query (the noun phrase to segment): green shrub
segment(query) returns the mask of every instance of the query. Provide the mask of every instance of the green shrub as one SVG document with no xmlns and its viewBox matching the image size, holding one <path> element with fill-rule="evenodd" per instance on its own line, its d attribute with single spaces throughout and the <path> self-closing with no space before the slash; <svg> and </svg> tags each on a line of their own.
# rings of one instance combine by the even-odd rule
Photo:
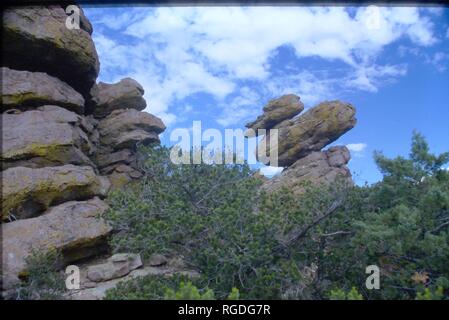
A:
<svg viewBox="0 0 449 320">
<path fill-rule="evenodd" d="M 119 232 L 113 236 L 111 244 L 116 251 L 140 252 L 145 258 L 154 253 L 181 254 L 189 265 L 198 270 L 201 276 L 191 285 L 212 290 L 216 299 L 226 299 L 234 288 L 239 288 L 239 299 L 327 299 L 333 287 L 342 290 L 331 293 L 331 297 L 357 298 L 374 299 L 413 299 L 426 288 L 433 292 L 441 292 L 443 299 L 448 297 L 449 279 L 449 172 L 441 168 L 449 159 L 448 153 L 437 156 L 429 153 L 426 141 L 418 134 L 414 134 L 410 158 L 388 159 L 379 153 L 375 153 L 375 160 L 384 176 L 383 180 L 371 186 L 350 186 L 338 180 L 330 186 L 313 186 L 303 182 L 304 193 L 298 196 L 285 188 L 269 194 L 259 191 L 260 180 L 256 179 L 247 165 L 173 165 L 169 158 L 169 149 L 159 146 L 141 149 L 139 154 L 145 178 L 131 188 L 113 193 L 108 199 L 111 208 L 105 216 Z M 381 290 L 366 290 L 360 287 L 366 280 L 365 267 L 374 264 L 381 268 Z M 147 287 L 133 284 L 121 291 L 137 292 L 138 297 L 164 298 L 163 284 L 157 294 L 143 292 L 152 288 L 147 282 Z M 180 285 L 180 281 L 170 287 L 175 295 Z M 353 291 L 354 286 L 360 289 L 361 293 Z"/>
<path fill-rule="evenodd" d="M 61 264 L 61 256 L 59 252 L 55 250 L 51 250 L 45 253 L 33 250 L 26 259 L 26 273 L 24 281 L 16 288 L 16 299 L 21 300 L 59 300 L 64 298 L 63 294 L 66 292 L 65 281 L 64 275 L 60 272 Z"/>
<path fill-rule="evenodd" d="M 178 290 L 174 290 L 170 288 L 167 289 L 165 293 L 165 299 L 168 300 L 214 300 L 214 293 L 211 289 L 207 289 L 204 293 L 200 293 L 197 287 L 193 285 L 189 280 L 187 283 L 181 282 Z"/>
<path fill-rule="evenodd" d="M 340 289 L 332 290 L 331 289 L 330 296 L 330 300 L 363 300 L 363 297 L 358 291 L 355 287 L 352 287 L 350 291 L 346 292 Z"/>
<path fill-rule="evenodd" d="M 143 277 L 139 277 L 130 281 L 124 282 L 120 282 L 115 288 L 109 289 L 106 293 L 105 299 L 112 300 L 171 300 L 211 300 L 215 299 L 215 295 L 212 289 L 207 288 L 198 289 L 197 285 L 199 281 L 190 279 L 183 275 L 177 275 L 171 276 L 157 276 L 151 275 Z M 228 296 L 228 300 L 239 300 L 239 290 L 234 287 Z"/>
<path fill-rule="evenodd" d="M 170 277 L 149 275 L 144 277 L 139 277 L 130 281 L 123 282 L 119 282 L 117 286 L 107 291 L 105 298 L 107 300 L 163 300 L 168 289 L 174 290 L 179 288 L 180 284 L 189 281 L 187 277 L 180 275 L 175 275 Z"/>
</svg>

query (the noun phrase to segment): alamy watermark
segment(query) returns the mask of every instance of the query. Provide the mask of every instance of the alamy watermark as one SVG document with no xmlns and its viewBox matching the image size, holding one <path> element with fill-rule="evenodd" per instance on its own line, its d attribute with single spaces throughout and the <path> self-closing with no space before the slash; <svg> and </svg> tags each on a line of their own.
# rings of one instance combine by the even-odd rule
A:
<svg viewBox="0 0 449 320">
<path fill-rule="evenodd" d="M 376 289 L 376 290 L 380 289 L 380 268 L 376 265 L 370 265 L 366 267 L 365 273 L 370 275 L 366 278 L 365 285 L 368 290 L 371 290 Z"/>
<path fill-rule="evenodd" d="M 80 29 L 80 10 L 78 6 L 74 5 L 70 5 L 66 7 L 65 11 L 68 16 L 66 19 L 65 23 L 66 27 L 70 30 L 76 29 L 76 30 Z"/>
<path fill-rule="evenodd" d="M 74 265 L 70 265 L 65 268 L 65 273 L 67 276 L 65 282 L 66 288 L 69 290 L 76 290 L 80 289 L 80 270 L 78 266 Z"/>
<path fill-rule="evenodd" d="M 247 139 L 245 144 L 245 137 L 255 137 L 256 133 L 254 129 L 249 129 L 245 132 L 241 129 L 224 129 L 224 138 L 221 130 L 210 128 L 203 131 L 201 121 L 193 121 L 192 129 L 182 128 L 175 129 L 170 133 L 170 142 L 176 142 L 171 151 L 170 156 L 171 161 L 175 164 L 199 164 L 203 163 L 210 164 L 243 164 L 245 161 L 249 164 L 256 164 L 259 162 L 268 163 L 272 166 L 278 166 L 278 129 L 258 129 L 257 134 L 258 138 L 251 139 Z M 254 151 L 256 153 L 256 157 L 251 156 Z"/>
</svg>

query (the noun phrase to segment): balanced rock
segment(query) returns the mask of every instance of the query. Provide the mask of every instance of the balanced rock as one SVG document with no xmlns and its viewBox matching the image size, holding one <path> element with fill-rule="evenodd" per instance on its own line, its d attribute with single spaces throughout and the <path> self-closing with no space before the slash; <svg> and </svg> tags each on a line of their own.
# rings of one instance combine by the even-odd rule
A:
<svg viewBox="0 0 449 320">
<path fill-rule="evenodd" d="M 140 267 L 143 265 L 139 254 L 123 253 L 115 254 L 108 259 L 105 263 L 94 265 L 89 266 L 87 269 L 87 278 L 92 281 L 97 282 L 105 281 L 113 279 L 122 277 L 130 273 L 131 271 Z"/>
<path fill-rule="evenodd" d="M 66 263 L 85 258 L 98 251 L 98 248 L 106 243 L 106 238 L 112 229 L 100 218 L 104 211 L 108 208 L 107 204 L 98 198 L 94 198 L 86 201 L 70 201 L 48 209 L 44 214 L 38 217 L 2 224 L 2 230 L 3 288 L 7 289 L 19 282 L 19 276 L 26 274 L 26 258 L 33 249 L 41 253 L 51 249 L 60 250 Z"/>
<path fill-rule="evenodd" d="M 101 82 L 93 86 L 91 90 L 92 101 L 95 105 L 93 112 L 95 116 L 100 118 L 109 115 L 113 110 L 122 109 L 128 109 L 143 110 L 146 106 L 146 102 L 143 97 L 144 91 L 143 87 L 136 81 L 130 78 L 125 78 L 114 84 L 109 84 Z"/>
<path fill-rule="evenodd" d="M 2 96 L 1 94 L 2 111 L 14 108 L 23 110 L 47 104 L 54 104 L 76 112 L 82 114 L 84 111 L 84 100 L 80 93 L 76 91 L 66 83 L 43 72 L 33 72 L 14 70 L 6 67 L 2 67 Z"/>
<path fill-rule="evenodd" d="M 10 110 L 6 113 L 2 114 L 2 123 L 3 127 L 2 138 L 2 151 L 1 160 L 4 169 L 14 166 L 38 167 L 64 165 L 65 164 L 93 164 L 87 156 L 93 154 L 94 148 L 88 137 L 89 131 L 93 131 L 84 117 L 78 115 L 61 107 L 48 105 L 33 110 L 22 112 Z"/>
<path fill-rule="evenodd" d="M 274 152 L 278 152 L 278 166 L 287 166 L 315 151 L 319 151 L 324 147 L 338 139 L 342 135 L 355 126 L 356 122 L 355 113 L 355 109 L 351 104 L 338 101 L 331 101 L 329 102 L 324 102 L 310 109 L 299 117 L 279 123 L 274 128 L 279 129 L 278 134 L 278 145 L 270 145 L 269 135 L 264 136 L 260 145 L 263 151 L 267 145 L 268 154 Z M 268 159 L 265 164 L 269 163 Z"/>
<path fill-rule="evenodd" d="M 45 210 L 50 206 L 71 200 L 80 200 L 99 195 L 104 196 L 107 192 L 110 186 L 108 178 L 96 175 L 92 167 L 86 166 L 65 165 L 57 167 L 34 168 L 18 167 L 10 168 L 2 172 L 2 220 L 6 220 L 10 218 L 21 219 L 35 216 Z"/>
<path fill-rule="evenodd" d="M 3 65 L 20 70 L 38 71 L 47 73 L 62 80 L 82 94 L 87 97 L 98 75 L 99 69 L 99 62 L 97 53 L 91 35 L 91 27 L 84 15 L 81 16 L 81 28 L 67 29 L 66 22 L 68 16 L 62 6 L 29 6 L 25 7 L 6 8 L 3 12 L 2 35 Z"/>
<path fill-rule="evenodd" d="M 245 125 L 247 128 L 253 130 L 249 130 L 244 134 L 249 137 L 258 135 L 258 129 L 265 129 L 267 130 L 272 128 L 279 123 L 287 119 L 289 119 L 299 114 L 304 110 L 304 104 L 300 101 L 300 97 L 293 94 L 288 94 L 276 99 L 270 100 L 267 105 L 263 107 L 263 114 L 259 116 L 256 120 Z"/>
<path fill-rule="evenodd" d="M 350 159 L 350 154 L 348 149 L 344 146 L 336 146 L 324 151 L 316 151 L 298 160 L 292 165 L 286 169 L 278 176 L 273 177 L 272 179 L 266 180 L 261 188 L 269 192 L 278 190 L 282 187 L 285 187 L 297 194 L 303 193 L 303 183 L 308 181 L 315 185 L 324 184 L 329 184 L 336 181 L 339 178 L 352 184 L 351 173 L 346 165 Z"/>
<path fill-rule="evenodd" d="M 119 109 L 114 111 L 108 116 L 100 121 L 98 127 L 100 135 L 100 141 L 102 145 L 108 146 L 115 150 L 127 148 L 133 148 L 137 142 L 146 143 L 159 141 L 158 134 L 164 131 L 165 127 L 160 118 L 145 112 L 140 112 L 134 109 Z"/>
</svg>

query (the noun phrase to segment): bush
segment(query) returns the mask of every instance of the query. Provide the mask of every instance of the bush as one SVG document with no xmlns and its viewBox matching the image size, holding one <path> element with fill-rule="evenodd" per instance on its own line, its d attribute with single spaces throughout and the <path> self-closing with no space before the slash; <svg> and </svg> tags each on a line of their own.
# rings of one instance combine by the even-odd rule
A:
<svg viewBox="0 0 449 320">
<path fill-rule="evenodd" d="M 43 253 L 33 250 L 26 259 L 26 269 L 25 280 L 16 289 L 16 300 L 60 300 L 64 298 L 63 294 L 66 292 L 65 281 L 64 275 L 59 271 L 61 266 L 61 256 L 59 252 L 55 250 L 51 250 L 45 253 Z"/>
<path fill-rule="evenodd" d="M 211 300 L 215 299 L 215 295 L 212 289 L 206 288 L 199 289 L 196 285 L 197 281 L 189 279 L 185 276 L 181 275 L 168 276 L 160 276 L 148 275 L 150 276 L 140 277 L 127 282 L 121 282 L 114 288 L 107 291 L 105 299 L 112 300 L 147 300 L 151 299 L 156 300 Z M 228 300 L 239 300 L 239 290 L 234 287 L 228 296 Z"/>
<path fill-rule="evenodd" d="M 139 277 L 130 281 L 119 282 L 116 287 L 107 291 L 105 298 L 107 300 L 162 300 L 165 298 L 167 289 L 176 290 L 182 283 L 190 281 L 187 277 L 180 275 L 169 277 L 149 275 L 144 277 Z"/>
<path fill-rule="evenodd" d="M 159 146 L 139 149 L 145 178 L 131 188 L 113 193 L 108 199 L 111 207 L 106 216 L 119 232 L 112 237 L 112 246 L 118 251 L 140 252 L 145 258 L 156 252 L 182 255 L 188 264 L 199 271 L 201 275 L 192 286 L 211 289 L 216 299 L 226 299 L 235 287 L 239 289 L 239 299 L 326 299 L 332 297 L 379 299 L 413 299 L 426 288 L 433 292 L 441 292 L 443 298 L 448 297 L 449 279 L 449 173 L 441 168 L 449 159 L 448 153 L 437 156 L 429 153 L 426 141 L 418 134 L 414 134 L 410 158 L 388 159 L 380 153 L 375 153 L 375 159 L 385 179 L 371 186 L 357 187 L 338 181 L 330 186 L 313 186 L 304 182 L 304 193 L 298 197 L 286 188 L 270 194 L 259 191 L 260 180 L 255 178 L 247 165 L 173 165 L 169 158 L 169 149 Z M 364 286 L 366 278 L 365 267 L 376 263 L 381 269 L 381 290 L 367 290 Z M 165 292 L 162 283 L 156 294 L 142 292 L 154 288 L 146 280 L 141 284 L 133 284 L 121 291 L 137 292 L 138 297 L 162 298 Z M 197 297 L 197 292 L 186 283 L 182 289 Z M 170 292 L 176 296 L 179 281 Z M 200 296 L 206 292 L 198 290 Z"/>
<path fill-rule="evenodd" d="M 346 292 L 340 289 L 332 290 L 331 289 L 330 296 L 330 300 L 363 300 L 363 297 L 358 291 L 355 287 L 352 287 L 350 291 Z"/>
</svg>

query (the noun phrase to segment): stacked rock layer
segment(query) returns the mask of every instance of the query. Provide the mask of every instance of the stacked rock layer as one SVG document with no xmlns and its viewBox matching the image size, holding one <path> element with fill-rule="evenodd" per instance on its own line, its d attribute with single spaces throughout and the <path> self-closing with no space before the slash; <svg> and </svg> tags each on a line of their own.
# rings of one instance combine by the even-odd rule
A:
<svg viewBox="0 0 449 320">
<path fill-rule="evenodd" d="M 143 87 L 133 79 L 126 78 L 115 84 L 96 83 L 100 64 L 92 37 L 92 26 L 81 10 L 80 29 L 67 29 L 66 24 L 67 16 L 63 7 L 57 5 L 44 7 L 10 8 L 3 10 L 2 41 L 3 58 L 2 65 L 2 151 L 1 155 L 2 173 L 2 291 L 6 292 L 18 284 L 20 276 L 26 274 L 26 258 L 34 249 L 42 253 L 51 249 L 60 249 L 67 264 L 99 253 L 104 250 L 106 241 L 111 229 L 101 217 L 108 207 L 103 198 L 111 188 L 119 188 L 141 176 L 136 164 L 136 146 L 141 143 L 159 142 L 158 134 L 166 129 L 160 118 L 142 111 L 146 106 Z"/>
<path fill-rule="evenodd" d="M 352 182 L 351 174 L 347 166 L 350 159 L 350 154 L 346 146 L 335 146 L 323 151 L 322 149 L 336 140 L 342 135 L 354 127 L 356 123 L 355 109 L 351 104 L 338 101 L 331 101 L 323 102 L 303 113 L 304 107 L 298 96 L 291 94 L 270 101 L 263 109 L 263 114 L 254 121 L 247 124 L 246 136 L 264 135 L 259 145 L 269 156 L 273 151 L 278 153 L 278 165 L 286 168 L 280 175 L 265 181 L 262 188 L 269 191 L 277 190 L 283 186 L 287 187 L 297 193 L 303 192 L 302 182 L 309 181 L 315 184 L 328 184 L 334 182 L 340 177 L 348 182 Z M 270 145 L 268 129 L 278 129 L 278 143 Z M 264 164 L 270 165 L 268 156 Z M 266 129 L 265 133 L 259 129 Z"/>
</svg>

